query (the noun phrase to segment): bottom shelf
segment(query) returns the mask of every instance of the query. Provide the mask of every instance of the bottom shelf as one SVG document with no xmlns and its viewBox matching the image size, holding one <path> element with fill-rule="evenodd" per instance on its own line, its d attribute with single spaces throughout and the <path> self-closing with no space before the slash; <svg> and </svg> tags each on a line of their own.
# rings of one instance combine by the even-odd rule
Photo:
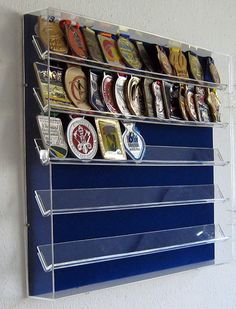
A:
<svg viewBox="0 0 236 309">
<path fill-rule="evenodd" d="M 118 236 L 74 241 L 68 242 L 43 245 L 37 247 L 39 258 L 43 268 L 46 272 L 58 269 L 107 261 L 131 257 L 156 253 L 186 248 L 195 246 L 204 245 L 226 240 L 230 237 L 225 236 L 219 224 L 209 224 L 166 230 L 156 231 Z M 55 259 L 52 259 L 53 254 Z M 52 262 L 54 260 L 54 266 Z"/>
</svg>

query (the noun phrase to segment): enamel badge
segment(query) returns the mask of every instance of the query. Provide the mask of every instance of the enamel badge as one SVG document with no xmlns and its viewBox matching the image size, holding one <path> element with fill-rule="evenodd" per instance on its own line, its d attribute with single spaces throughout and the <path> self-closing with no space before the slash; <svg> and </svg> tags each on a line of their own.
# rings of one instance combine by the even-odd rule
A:
<svg viewBox="0 0 236 309">
<path fill-rule="evenodd" d="M 154 100 L 155 109 L 157 117 L 164 118 L 165 118 L 165 114 L 164 107 L 163 99 L 161 89 L 161 82 L 157 81 L 154 81 L 152 84 L 152 89 L 154 98 L 155 102 Z"/>
<path fill-rule="evenodd" d="M 154 71 L 153 66 L 150 59 L 148 54 L 143 44 L 144 43 L 140 41 L 136 41 L 136 45 L 141 59 L 145 67 L 145 69 L 149 70 L 150 71 Z"/>
<path fill-rule="evenodd" d="M 90 72 L 90 103 L 95 109 L 96 110 L 103 111 L 107 111 L 107 109 L 101 98 L 99 87 L 98 83 L 100 78 L 99 75 L 96 74 L 91 71 Z"/>
<path fill-rule="evenodd" d="M 215 90 L 213 89 L 209 89 L 208 87 L 207 92 L 207 96 L 206 100 L 209 107 L 210 108 L 211 116 L 213 122 L 217 122 L 220 121 L 220 115 L 219 111 L 220 105 L 220 101 Z"/>
<path fill-rule="evenodd" d="M 158 59 L 162 69 L 164 73 L 169 75 L 173 75 L 173 71 L 171 65 L 167 56 L 163 48 L 157 45 L 156 46 Z"/>
<path fill-rule="evenodd" d="M 142 64 L 139 58 L 138 52 L 134 44 L 127 38 L 121 35 L 120 35 L 117 41 L 117 43 L 118 49 L 125 63 L 129 66 L 136 69 L 141 69 L 142 65 Z"/>
<path fill-rule="evenodd" d="M 67 140 L 70 148 L 73 154 L 80 159 L 91 159 L 96 155 L 98 147 L 98 141 L 96 132 L 94 128 L 90 122 L 82 118 L 74 118 L 69 124 L 67 130 Z"/>
<path fill-rule="evenodd" d="M 115 91 L 115 98 L 117 105 L 119 109 L 122 114 L 127 116 L 131 114 L 130 113 L 126 103 L 124 91 L 125 89 L 125 85 L 127 81 L 127 77 L 126 76 L 118 75 L 118 77 L 116 81 L 115 82 L 114 93 Z"/>
<path fill-rule="evenodd" d="M 180 86 L 179 93 L 179 105 L 181 113 L 183 119 L 187 121 L 188 119 L 188 117 L 186 109 L 186 105 L 185 92 L 186 92 L 185 85 L 181 84 Z"/>
<path fill-rule="evenodd" d="M 124 64 L 118 51 L 116 45 L 116 41 L 113 39 L 111 34 L 103 33 L 102 33 L 98 35 L 98 39 L 100 43 L 104 56 L 107 62 L 114 65 L 120 65 L 124 66 Z"/>
<path fill-rule="evenodd" d="M 119 122 L 118 120 L 104 119 L 96 118 L 95 121 L 97 129 L 99 141 L 99 143 L 102 155 L 104 159 L 117 160 L 127 160 L 126 155 L 122 139 L 121 131 Z"/>
<path fill-rule="evenodd" d="M 66 23 L 65 27 L 66 39 L 67 37 L 68 44 L 73 53 L 77 56 L 83 58 L 87 58 L 88 56 L 88 54 L 85 41 L 84 40 L 83 36 L 80 30 L 80 26 L 79 24 L 73 25 L 67 25 Z"/>
<path fill-rule="evenodd" d="M 81 28 L 83 35 L 84 35 L 88 50 L 89 54 L 91 58 L 92 59 L 96 61 L 102 62 L 104 61 L 101 49 L 100 48 L 96 34 L 93 30 L 87 27 L 82 27 L 84 28 Z"/>
<path fill-rule="evenodd" d="M 50 121 L 48 116 L 44 116 L 40 115 L 38 116 L 37 117 L 37 121 L 40 133 L 40 134 L 44 147 L 49 150 L 50 157 L 59 158 L 61 159 L 66 157 L 68 152 L 68 148 L 64 136 L 63 126 L 60 118 L 50 117 Z"/>
<path fill-rule="evenodd" d="M 154 110 L 153 106 L 154 106 L 153 102 L 152 87 L 153 80 L 148 78 L 144 78 L 142 81 L 142 89 L 144 98 L 145 108 L 145 115 L 150 117 L 154 117 Z"/>
<path fill-rule="evenodd" d="M 87 91 L 87 82 L 86 77 L 80 66 L 70 66 L 66 71 L 64 79 L 65 85 L 66 90 L 68 95 L 71 100 L 79 109 L 84 110 L 90 110 L 91 108 L 92 107 L 88 104 Z"/>
<path fill-rule="evenodd" d="M 104 76 L 102 82 L 101 89 L 101 93 L 104 104 L 105 103 L 108 110 L 113 113 L 120 113 L 120 112 L 114 98 L 113 91 L 113 85 L 114 81 L 113 76 L 109 75 L 106 75 L 104 72 Z"/>
<path fill-rule="evenodd" d="M 188 53 L 188 57 L 190 69 L 194 79 L 199 80 L 203 80 L 203 70 L 201 64 L 199 60 L 199 57 L 194 53 L 190 51 Z"/>
<path fill-rule="evenodd" d="M 187 69 L 187 60 L 185 56 L 180 48 L 172 47 L 174 48 L 170 48 L 170 52 L 169 59 L 172 66 L 176 75 L 180 77 L 188 78 L 189 77 Z"/>
<path fill-rule="evenodd" d="M 129 109 L 132 114 L 137 116 L 141 116 L 145 114 L 145 110 L 143 97 L 141 89 L 140 80 L 140 78 L 133 76 L 131 76 L 126 82 L 125 87 L 125 91 L 126 99 L 128 106 Z"/>
<path fill-rule="evenodd" d="M 54 52 L 61 53 L 65 54 L 68 53 L 68 48 L 66 44 L 64 39 L 64 35 L 60 27 L 58 22 L 54 21 L 49 21 L 39 16 L 38 21 L 38 30 L 39 36 L 42 42 L 46 48 L 49 48 L 49 50 Z"/>
<path fill-rule="evenodd" d="M 199 121 L 208 122 L 212 121 L 211 120 L 210 112 L 209 107 L 205 102 L 206 97 L 206 93 L 204 88 L 202 87 L 197 86 L 196 88 L 195 86 L 195 103 L 198 104 L 198 115 Z"/>
<path fill-rule="evenodd" d="M 193 87 L 187 86 L 186 85 L 185 96 L 186 108 L 188 115 L 191 120 L 196 121 L 198 120 L 197 113 L 195 108 L 194 97 L 194 91 Z"/>
<path fill-rule="evenodd" d="M 45 108 L 48 107 L 48 103 L 50 103 L 50 106 L 54 108 L 69 110 L 75 108 L 74 104 L 70 101 L 64 88 L 63 81 L 63 72 L 62 68 L 52 66 L 48 67 L 46 64 L 34 62 L 34 67 L 39 87 L 43 105 Z"/>
<path fill-rule="evenodd" d="M 134 123 L 127 123 L 123 122 L 123 124 L 125 128 L 125 130 L 122 136 L 125 149 L 127 153 L 133 160 L 138 160 L 136 161 L 142 160 L 143 157 L 146 149 L 145 141 L 141 135 L 137 130 Z"/>
<path fill-rule="evenodd" d="M 213 82 L 218 83 L 222 82 L 220 81 L 220 77 L 217 69 L 214 63 L 214 62 L 213 58 L 209 57 L 208 57 L 207 61 L 211 75 Z"/>
</svg>

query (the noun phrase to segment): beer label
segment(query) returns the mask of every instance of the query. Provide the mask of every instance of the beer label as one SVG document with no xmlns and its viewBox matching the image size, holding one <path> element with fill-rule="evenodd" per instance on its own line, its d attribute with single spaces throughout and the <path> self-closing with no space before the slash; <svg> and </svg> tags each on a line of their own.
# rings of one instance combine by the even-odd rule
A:
<svg viewBox="0 0 236 309">
<path fill-rule="evenodd" d="M 99 143 L 102 155 L 103 155 L 104 159 L 113 160 L 126 160 L 126 156 L 124 147 L 122 139 L 121 131 L 119 123 L 119 121 L 117 120 L 102 119 L 96 118 L 95 121 L 97 129 L 99 141 Z"/>
<path fill-rule="evenodd" d="M 91 108 L 92 107 L 88 104 L 87 97 L 87 93 L 88 93 L 86 76 L 85 75 L 80 66 L 71 66 L 66 70 L 65 77 L 65 87 L 68 95 L 71 100 L 79 109 L 84 110 L 90 110 Z"/>
<path fill-rule="evenodd" d="M 118 75 L 118 77 L 116 81 L 115 82 L 115 99 L 118 107 L 121 113 L 127 116 L 130 115 L 129 108 L 128 110 L 127 104 L 125 98 L 125 93 L 124 93 L 126 81 L 127 81 L 127 77 L 125 76 Z"/>
<path fill-rule="evenodd" d="M 152 89 L 154 97 L 155 103 L 155 108 L 157 117 L 165 118 L 164 106 L 163 101 L 161 90 L 161 83 L 158 81 L 156 81 L 152 83 Z"/>
<path fill-rule="evenodd" d="M 98 147 L 98 143 L 96 131 L 90 122 L 82 118 L 74 118 L 69 124 L 67 130 L 67 138 L 69 146 L 73 154 L 80 159 L 91 159 L 96 155 Z"/>
<path fill-rule="evenodd" d="M 120 36 L 117 41 L 117 43 L 118 49 L 123 59 L 127 65 L 133 68 L 137 69 L 141 69 L 142 65 L 141 61 L 140 61 L 138 53 L 135 46 L 129 39 L 122 36 Z"/>
<path fill-rule="evenodd" d="M 50 121 L 48 116 L 44 116 L 40 115 L 38 116 L 37 117 L 37 121 L 40 133 L 40 134 L 44 147 L 49 150 L 49 153 L 51 157 L 60 158 L 60 159 L 65 158 L 68 152 L 68 149 L 64 136 L 63 126 L 60 118 L 50 117 Z"/>
<path fill-rule="evenodd" d="M 145 142 L 143 138 L 139 132 L 137 130 L 134 123 L 127 123 L 123 122 L 123 124 L 125 128 L 125 130 L 122 136 L 125 149 L 127 153 L 133 160 L 138 160 L 136 161 L 142 160 L 143 157 L 145 152 L 146 147 Z"/>
<path fill-rule="evenodd" d="M 103 81 L 102 80 L 101 90 L 102 98 L 107 107 L 110 112 L 115 113 L 120 113 L 120 112 L 115 101 L 114 95 L 113 92 L 113 85 L 114 81 L 112 76 L 104 74 Z"/>
<path fill-rule="evenodd" d="M 99 89 L 99 87 L 98 83 L 100 78 L 99 75 L 96 74 L 91 71 L 90 72 L 90 103 L 96 110 L 103 111 L 107 111 L 107 109 L 105 105 L 102 101 Z"/>
<path fill-rule="evenodd" d="M 114 65 L 120 65 L 124 66 L 124 64 L 116 47 L 116 42 L 113 38 L 109 37 L 99 34 L 98 37 L 104 56 L 107 62 Z"/>
<path fill-rule="evenodd" d="M 54 52 L 61 53 L 65 54 L 68 53 L 68 49 L 66 44 L 64 40 L 64 35 L 59 25 L 56 21 L 49 21 L 39 16 L 38 21 L 38 33 L 41 40 L 45 47 Z"/>
<path fill-rule="evenodd" d="M 97 61 L 102 62 L 104 61 L 102 53 L 97 39 L 95 31 L 87 27 L 86 27 L 81 28 L 81 29 L 85 38 L 86 42 L 90 57 L 94 60 Z"/>
</svg>

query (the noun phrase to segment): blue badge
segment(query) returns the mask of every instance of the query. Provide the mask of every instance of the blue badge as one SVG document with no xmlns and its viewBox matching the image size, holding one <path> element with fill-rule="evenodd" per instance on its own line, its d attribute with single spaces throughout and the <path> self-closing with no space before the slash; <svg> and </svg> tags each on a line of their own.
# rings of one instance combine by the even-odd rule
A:
<svg viewBox="0 0 236 309">
<path fill-rule="evenodd" d="M 125 126 L 125 131 L 122 136 L 125 149 L 127 153 L 133 160 L 138 160 L 136 161 L 142 160 L 143 157 L 146 149 L 146 145 L 144 140 L 140 133 L 138 131 L 135 126 L 135 123 L 124 123 L 123 121 L 124 128 Z"/>
</svg>

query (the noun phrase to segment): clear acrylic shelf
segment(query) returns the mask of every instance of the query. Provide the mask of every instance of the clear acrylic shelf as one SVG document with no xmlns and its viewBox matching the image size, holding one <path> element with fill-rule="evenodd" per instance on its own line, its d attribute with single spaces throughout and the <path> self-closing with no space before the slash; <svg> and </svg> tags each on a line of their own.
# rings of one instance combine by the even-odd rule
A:
<svg viewBox="0 0 236 309">
<path fill-rule="evenodd" d="M 221 90 L 227 89 L 228 84 L 221 84 L 205 81 L 198 81 L 194 79 L 186 78 L 175 76 L 163 74 L 155 72 L 148 71 L 135 69 L 128 67 L 101 62 L 95 61 L 94 60 L 81 58 L 77 56 L 62 54 L 55 52 L 47 50 L 41 42 L 39 37 L 36 35 L 32 35 L 32 41 L 34 46 L 40 59 L 43 60 L 50 58 L 50 60 L 58 62 L 65 62 L 71 64 L 83 66 L 88 68 L 110 72 L 125 74 L 130 75 L 134 75 L 139 77 L 150 78 L 156 80 L 162 80 L 177 83 L 182 83 L 199 86 L 210 88 L 215 88 Z"/>
<path fill-rule="evenodd" d="M 163 119 L 155 117 L 140 116 L 130 115 L 117 114 L 109 112 L 105 112 L 94 110 L 81 110 L 76 107 L 71 107 L 66 109 L 62 109 L 62 107 L 55 104 L 50 104 L 50 111 L 51 115 L 54 113 L 58 113 L 76 115 L 81 116 L 96 117 L 110 119 L 117 119 L 121 121 L 130 122 L 136 122 L 156 124 L 188 126 L 195 127 L 216 127 L 223 128 L 228 126 L 228 123 L 222 122 L 208 122 L 190 121 L 174 119 L 173 118 L 167 119 Z M 33 88 L 33 92 L 36 99 L 43 114 L 44 113 L 48 113 L 48 105 L 44 105 L 38 88 Z"/>
<path fill-rule="evenodd" d="M 43 216 L 67 214 L 103 211 L 112 211 L 130 209 L 148 208 L 155 207 L 168 207 L 187 205 L 192 205 L 219 202 L 223 202 L 227 200 L 223 195 L 218 185 L 205 185 L 191 185 L 161 186 L 139 187 L 88 188 L 74 189 L 52 189 L 52 210 L 51 207 L 51 194 L 50 190 L 35 190 L 35 197 L 40 210 Z"/>
<path fill-rule="evenodd" d="M 41 139 L 34 139 L 35 145 L 40 158 L 42 164 L 45 165 L 49 164 L 49 162 L 53 164 L 65 164 L 88 165 L 106 165 L 129 166 L 203 166 L 224 166 L 230 163 L 228 161 L 224 161 L 218 149 L 210 148 L 183 147 L 163 146 L 158 146 L 146 145 L 146 149 L 144 157 L 141 161 L 136 161 L 131 159 L 123 160 L 109 160 L 98 158 L 93 159 L 89 160 L 83 160 L 81 159 L 68 157 L 63 159 L 57 158 L 49 157 L 49 152 L 45 150 L 43 145 Z"/>
<path fill-rule="evenodd" d="M 119 259 L 151 254 L 174 250 L 197 246 L 205 245 L 227 240 L 229 237 L 225 236 L 219 224 L 210 224 L 208 225 L 203 225 L 179 228 L 175 229 L 155 231 L 150 232 L 117 236 L 82 240 L 67 242 L 42 245 L 37 247 L 39 259 L 45 272 L 58 269 L 108 261 Z"/>
</svg>

